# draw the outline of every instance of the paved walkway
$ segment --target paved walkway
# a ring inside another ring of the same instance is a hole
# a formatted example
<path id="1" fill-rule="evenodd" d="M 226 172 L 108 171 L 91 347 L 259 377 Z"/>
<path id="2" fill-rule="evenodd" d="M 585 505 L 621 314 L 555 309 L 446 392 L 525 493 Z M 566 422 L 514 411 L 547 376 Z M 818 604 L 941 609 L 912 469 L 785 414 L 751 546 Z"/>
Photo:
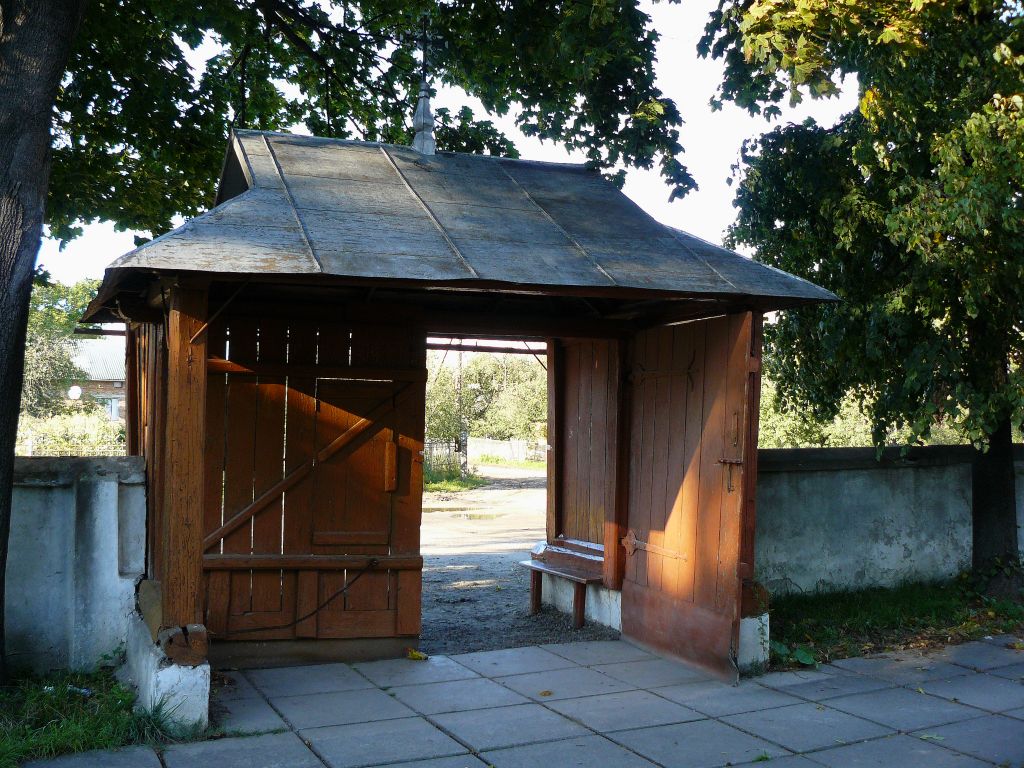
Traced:
<path id="1" fill-rule="evenodd" d="M 1024 765 L 1024 653 L 1009 648 L 1010 637 L 950 647 L 928 655 L 907 653 L 838 662 L 819 670 L 768 674 L 733 687 L 710 681 L 688 667 L 650 655 L 622 641 L 596 641 L 489 651 L 420 661 L 396 660 L 350 665 L 336 664 L 251 671 L 231 675 L 232 684 L 216 695 L 226 728 L 238 731 L 280 730 L 269 734 L 171 746 L 162 753 L 164 768 L 349 768 L 386 765 L 395 768 L 572 768 L 714 768 L 767 762 L 778 768 L 887 766 L 941 768 Z M 144 747 L 114 753 L 90 753 L 37 766 L 161 768 L 160 757 Z"/>

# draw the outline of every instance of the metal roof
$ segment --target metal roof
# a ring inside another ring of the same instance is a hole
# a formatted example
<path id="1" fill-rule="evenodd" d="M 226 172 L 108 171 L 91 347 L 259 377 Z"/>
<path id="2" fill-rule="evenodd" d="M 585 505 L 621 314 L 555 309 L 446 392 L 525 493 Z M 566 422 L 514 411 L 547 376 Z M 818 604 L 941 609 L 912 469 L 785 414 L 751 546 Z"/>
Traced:
<path id="1" fill-rule="evenodd" d="M 603 295 L 647 290 L 687 296 L 764 297 L 766 310 L 811 301 L 835 300 L 833 293 L 656 221 L 595 171 L 579 166 L 454 153 L 420 154 L 409 147 L 243 130 L 234 132 L 215 208 L 111 263 L 101 296 L 113 293 L 122 270 L 193 271 L 283 276 L 324 275 L 365 280 L 396 280 L 465 286 L 504 284 L 545 288 L 593 289 Z"/>
<path id="2" fill-rule="evenodd" d="M 87 381 L 125 381 L 126 341 L 123 336 L 111 336 L 92 339 L 75 339 L 73 361 L 76 366 L 85 372 Z"/>

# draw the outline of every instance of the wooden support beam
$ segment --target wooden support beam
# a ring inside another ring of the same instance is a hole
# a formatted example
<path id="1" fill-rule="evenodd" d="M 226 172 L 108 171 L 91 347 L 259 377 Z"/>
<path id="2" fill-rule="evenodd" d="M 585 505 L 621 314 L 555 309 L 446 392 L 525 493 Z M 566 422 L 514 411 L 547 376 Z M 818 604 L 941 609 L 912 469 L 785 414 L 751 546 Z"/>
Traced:
<path id="1" fill-rule="evenodd" d="M 548 543 L 554 542 L 560 532 L 560 515 L 562 503 L 562 475 L 564 446 L 562 435 L 565 366 L 564 361 L 564 350 L 559 340 L 551 338 L 547 344 L 547 488 L 546 539 Z"/>
<path id="2" fill-rule="evenodd" d="M 606 512 L 604 536 L 604 557 L 603 582 L 608 589 L 621 590 L 625 571 L 626 554 L 622 544 L 627 528 L 629 489 L 629 461 L 631 449 L 630 427 L 631 423 L 631 387 L 628 380 L 629 360 L 629 341 L 619 340 L 614 351 L 616 384 L 616 422 L 614 466 L 609 468 L 614 478 L 614 503 Z"/>
<path id="3" fill-rule="evenodd" d="M 207 309 L 207 289 L 177 285 L 170 291 L 166 336 L 167 363 L 166 413 L 161 438 L 165 444 L 162 519 L 162 573 L 160 579 L 162 591 L 162 622 L 164 626 L 184 632 L 183 628 L 200 621 L 200 592 L 202 584 L 202 547 L 204 484 L 204 449 L 205 445 L 207 364 L 206 333 L 192 342 L 191 338 L 204 323 Z"/>
<path id="4" fill-rule="evenodd" d="M 208 636 L 206 628 L 202 625 L 193 623 L 180 627 L 171 627 L 160 631 L 157 641 L 165 655 L 175 664 L 186 666 L 197 666 L 204 663 L 208 656 Z"/>

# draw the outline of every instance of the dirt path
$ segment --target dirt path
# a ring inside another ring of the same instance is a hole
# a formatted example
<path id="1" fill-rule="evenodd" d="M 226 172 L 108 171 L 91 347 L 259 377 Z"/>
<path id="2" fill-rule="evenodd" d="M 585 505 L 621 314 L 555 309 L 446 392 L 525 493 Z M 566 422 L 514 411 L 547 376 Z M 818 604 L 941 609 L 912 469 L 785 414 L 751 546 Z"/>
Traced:
<path id="1" fill-rule="evenodd" d="M 457 493 L 424 493 L 421 549 L 424 555 L 423 594 L 423 624 L 420 647 L 428 653 L 457 653 L 572 640 L 616 638 L 618 633 L 602 626 L 589 624 L 580 630 L 572 630 L 570 617 L 547 608 L 537 616 L 529 616 L 529 575 L 517 562 L 528 557 L 530 549 L 545 537 L 545 471 L 483 465 L 478 472 L 489 480 L 486 486 Z"/>

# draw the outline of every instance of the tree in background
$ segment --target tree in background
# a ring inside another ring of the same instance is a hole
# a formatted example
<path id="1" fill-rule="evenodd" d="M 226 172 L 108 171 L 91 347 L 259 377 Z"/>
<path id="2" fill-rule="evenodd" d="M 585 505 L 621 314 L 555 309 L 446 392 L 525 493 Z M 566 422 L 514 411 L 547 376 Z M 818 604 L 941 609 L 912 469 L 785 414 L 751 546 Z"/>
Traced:
<path id="1" fill-rule="evenodd" d="M 407 143 L 420 72 L 416 58 L 426 14 L 430 18 L 431 68 L 437 82 L 458 86 L 480 99 L 490 114 L 516 109 L 522 131 L 581 150 L 596 167 L 613 168 L 658 166 L 675 196 L 696 186 L 679 159 L 679 111 L 656 87 L 653 66 L 657 36 L 636 0 L 587 2 L 437 3 L 432 0 L 356 0 L 349 2 L 290 0 L 217 0 L 201 4 L 163 0 L 0 0 L 0 583 L 5 567 L 14 449 L 30 288 L 43 225 L 64 241 L 80 233 L 82 223 L 99 219 L 157 235 L 169 229 L 175 216 L 191 216 L 211 206 L 229 126 L 282 130 L 299 123 L 318 135 Z M 461 112 L 441 117 L 440 147 L 512 152 L 511 144 L 492 125 Z M 201 46 L 213 55 L 194 70 L 186 55 Z M 5 676 L 0 645 L 0 680 Z M 3 613 L 0 587 L 0 641 Z"/>
<path id="2" fill-rule="evenodd" d="M 842 303 L 785 313 L 776 324 L 766 326 L 768 373 L 777 382 L 783 401 L 807 409 L 818 419 L 832 419 L 849 393 L 870 411 L 875 442 L 904 427 L 912 438 L 926 438 L 939 419 L 967 436 L 976 447 L 973 477 L 974 566 L 982 568 L 1018 557 L 1011 428 L 1024 418 L 1024 237 L 1024 31 L 1021 5 L 1017 2 L 922 0 L 864 3 L 853 0 L 722 0 L 703 41 L 703 52 L 725 60 L 725 78 L 719 96 L 755 112 L 776 113 L 781 99 L 834 94 L 840 76 L 855 75 L 860 87 L 860 107 L 829 129 L 810 122 L 780 127 L 743 147 L 737 196 L 738 218 L 729 235 L 732 244 L 753 247 L 759 260 L 806 277 L 837 292 Z"/>
<path id="3" fill-rule="evenodd" d="M 472 436 L 503 440 L 536 438 L 547 419 L 547 388 L 546 371 L 534 358 L 516 354 L 475 354 L 459 368 L 460 362 L 453 356 L 431 351 L 426 406 L 426 434 L 428 439 L 452 442 L 458 440 L 462 427 Z"/>

